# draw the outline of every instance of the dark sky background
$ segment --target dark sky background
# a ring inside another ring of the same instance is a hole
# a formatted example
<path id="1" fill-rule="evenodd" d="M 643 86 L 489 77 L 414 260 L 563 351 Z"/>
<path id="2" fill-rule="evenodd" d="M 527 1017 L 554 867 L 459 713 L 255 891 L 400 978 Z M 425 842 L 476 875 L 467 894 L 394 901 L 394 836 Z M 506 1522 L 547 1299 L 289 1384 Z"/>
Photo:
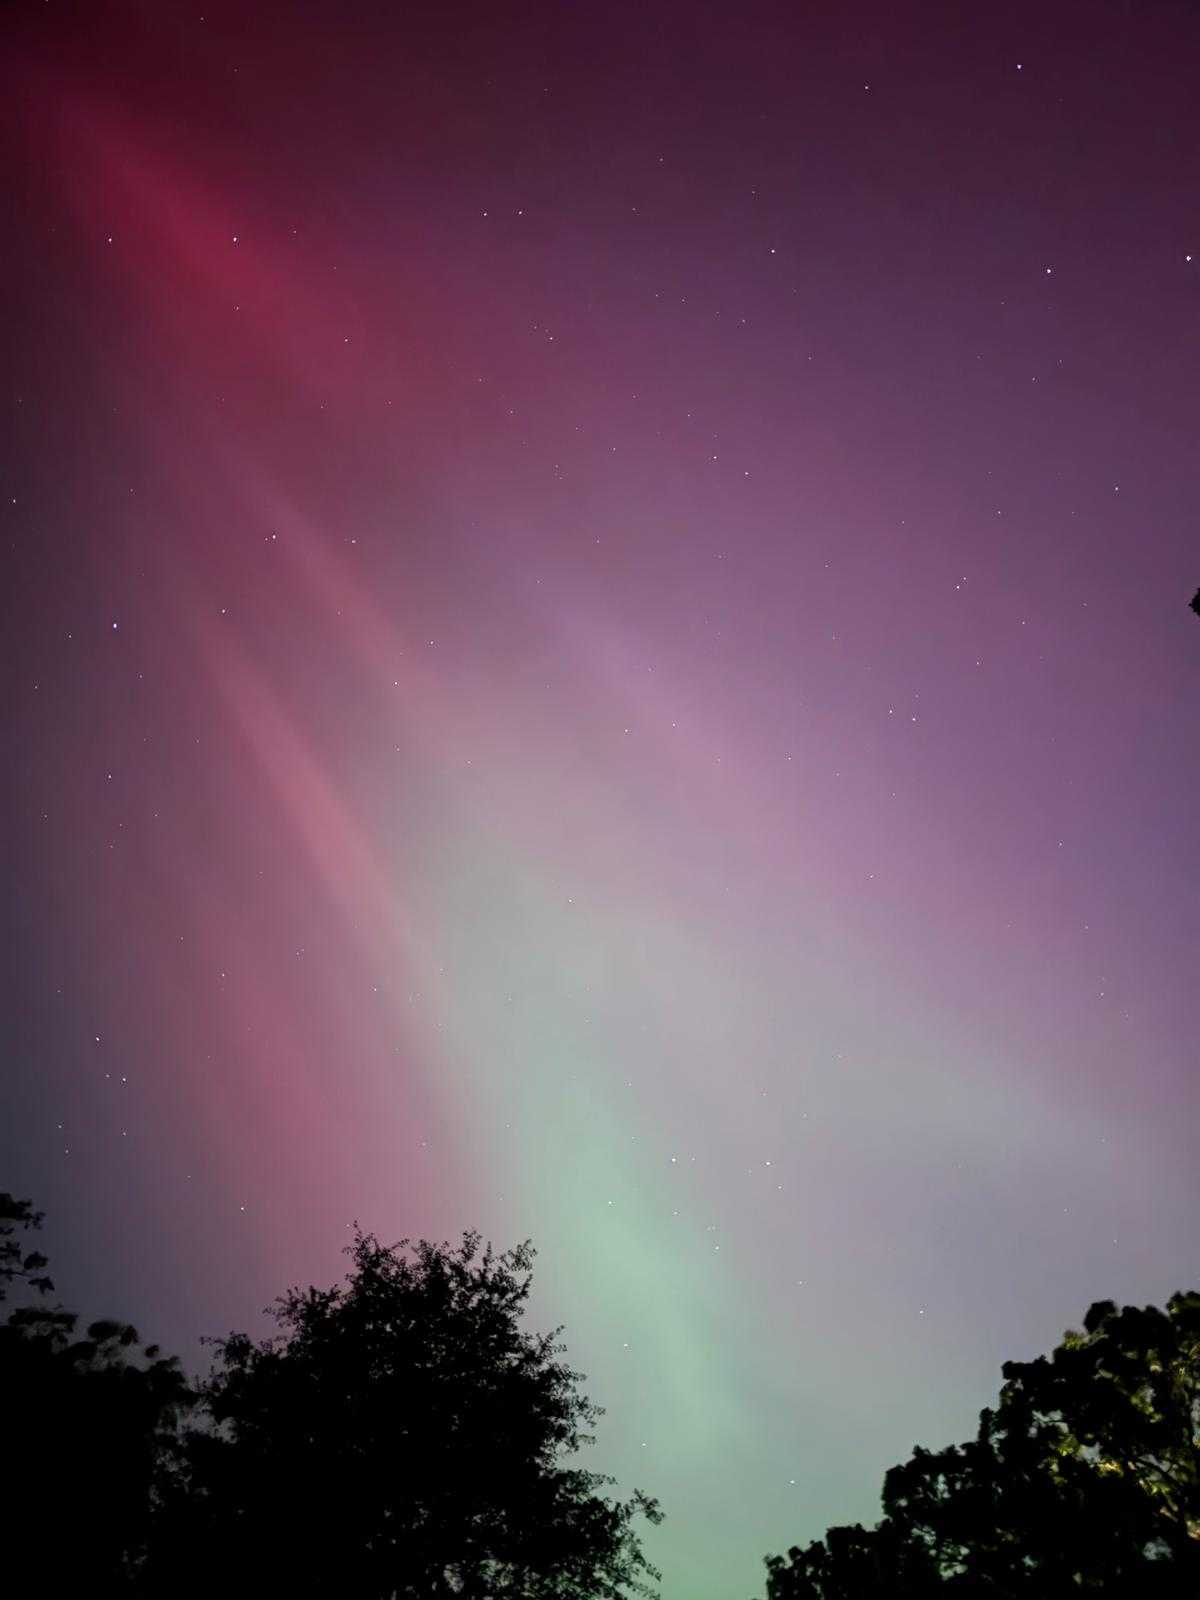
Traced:
<path id="1" fill-rule="evenodd" d="M 1148 1302 L 1200 1281 L 1194 1016 L 1198 941 L 1196 511 L 1200 495 L 1200 13 L 1189 5 L 340 5 L 9 5 L 0 73 L 10 217 L 2 248 L 5 789 L 0 1184 L 37 1199 L 64 1298 L 199 1359 L 198 1335 L 249 1326 L 288 1282 L 333 1281 L 353 1218 L 386 1237 L 484 1235 L 539 1245 L 536 1322 L 565 1324 L 568 1352 L 607 1413 L 590 1463 L 661 1497 L 668 1521 L 648 1542 L 670 1600 L 728 1600 L 761 1587 L 761 1556 L 875 1512 L 882 1472 L 912 1447 L 966 1437 L 1008 1359 L 1047 1350 L 1095 1298 Z"/>

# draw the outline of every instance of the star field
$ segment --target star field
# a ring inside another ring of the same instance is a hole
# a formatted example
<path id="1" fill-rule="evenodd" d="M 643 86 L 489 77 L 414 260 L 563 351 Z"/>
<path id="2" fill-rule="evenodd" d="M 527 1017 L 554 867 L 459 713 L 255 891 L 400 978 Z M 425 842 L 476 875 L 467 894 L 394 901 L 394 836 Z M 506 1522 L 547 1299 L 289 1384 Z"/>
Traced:
<path id="1" fill-rule="evenodd" d="M 1197 1094 L 1190 1018 L 1197 945 L 1197 467 L 1197 17 L 1181 6 L 1018 5 L 995 17 L 946 6 L 344 7 L 300 5 L 17 7 L 2 77 L 14 211 L 5 275 L 8 431 L 0 463 L 6 662 L 3 1185 L 36 1198 L 63 1296 L 199 1360 L 196 1336 L 248 1325 L 287 1283 L 332 1281 L 354 1218 L 382 1236 L 534 1238 L 536 1306 L 607 1411 L 589 1465 L 660 1497 L 667 1521 L 645 1541 L 669 1600 L 720 1600 L 761 1590 L 761 1557 L 875 1512 L 882 1472 L 912 1448 L 964 1437 L 1006 1360 L 1048 1349 L 1092 1300 L 1155 1301 L 1195 1281 Z"/>

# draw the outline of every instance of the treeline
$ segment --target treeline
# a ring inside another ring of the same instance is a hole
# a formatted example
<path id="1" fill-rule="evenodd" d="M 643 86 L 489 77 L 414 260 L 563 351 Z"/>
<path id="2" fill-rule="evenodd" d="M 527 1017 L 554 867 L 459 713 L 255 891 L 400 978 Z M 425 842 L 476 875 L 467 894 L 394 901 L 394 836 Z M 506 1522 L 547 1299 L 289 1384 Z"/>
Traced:
<path id="1" fill-rule="evenodd" d="M 0 1325 L 0 1383 L 10 1466 L 3 1494 L 11 1566 L 34 1564 L 55 1592 L 195 1596 L 256 1590 L 377 1600 L 615 1600 L 652 1595 L 659 1576 L 642 1553 L 637 1526 L 660 1521 L 658 1504 L 640 1491 L 615 1500 L 608 1479 L 573 1464 L 598 1418 L 554 1334 L 532 1335 L 521 1326 L 534 1254 L 527 1244 L 501 1255 L 468 1234 L 460 1246 L 380 1242 L 358 1232 L 346 1280 L 331 1289 L 290 1290 L 274 1306 L 278 1334 L 260 1342 L 238 1333 L 212 1343 L 213 1370 L 199 1382 L 123 1323 L 95 1322 L 81 1333 L 73 1315 L 50 1301 L 55 1289 L 29 1235 L 41 1222 L 28 1201 L 0 1194 L 0 1293 L 20 1300 Z M 1164 1310 L 1097 1303 L 1048 1359 L 1006 1364 L 998 1405 L 983 1412 L 975 1440 L 939 1451 L 919 1450 L 886 1475 L 878 1525 L 831 1528 L 822 1540 L 767 1558 L 767 1600 L 1064 1600 L 1095 1592 L 1151 1600 L 1200 1598 L 1200 1293 L 1174 1295 Z"/>
<path id="2" fill-rule="evenodd" d="M 822 1540 L 768 1559 L 767 1600 L 1061 1600 L 1099 1593 L 1135 1600 L 1200 1600 L 1200 1293 L 1173 1295 L 1165 1310 L 1095 1303 L 1079 1332 L 1068 1332 L 1050 1358 L 1005 1363 L 998 1405 L 983 1411 L 975 1440 L 938 1451 L 918 1450 L 884 1477 L 882 1519 L 871 1531 L 859 1526 L 831 1528 Z"/>
<path id="3" fill-rule="evenodd" d="M 11 1470 L 3 1495 L 10 1555 L 40 1571 L 54 1593 L 186 1596 L 263 1593 L 352 1597 L 435 1597 L 593 1600 L 651 1594 L 658 1576 L 641 1552 L 634 1523 L 661 1519 L 656 1504 L 640 1492 L 621 1502 L 603 1493 L 610 1480 L 569 1463 L 600 1414 L 583 1395 L 554 1335 L 530 1336 L 520 1325 L 534 1254 L 527 1244 L 500 1256 L 468 1234 L 460 1246 L 382 1246 L 372 1235 L 356 1234 L 347 1279 L 330 1290 L 290 1290 L 273 1308 L 280 1333 L 261 1342 L 240 1334 L 212 1342 L 213 1371 L 198 1383 L 125 1324 L 97 1321 L 80 1334 L 75 1316 L 47 1303 L 54 1287 L 27 1236 L 42 1221 L 28 1202 L 0 1194 L 0 1294 L 24 1287 L 26 1300 L 0 1326 L 0 1380 Z"/>

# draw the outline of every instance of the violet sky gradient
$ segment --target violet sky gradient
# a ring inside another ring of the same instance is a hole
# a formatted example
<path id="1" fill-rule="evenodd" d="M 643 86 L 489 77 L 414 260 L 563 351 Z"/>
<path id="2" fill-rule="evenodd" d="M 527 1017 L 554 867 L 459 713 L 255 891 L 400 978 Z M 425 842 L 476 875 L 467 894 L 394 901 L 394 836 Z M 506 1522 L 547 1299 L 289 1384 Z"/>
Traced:
<path id="1" fill-rule="evenodd" d="M 288 1282 L 332 1281 L 352 1218 L 383 1235 L 534 1237 L 539 1324 L 565 1323 L 568 1351 L 607 1413 L 590 1463 L 662 1497 L 668 1521 L 648 1542 L 670 1600 L 739 1600 L 761 1589 L 761 1556 L 875 1512 L 882 1472 L 912 1447 L 965 1437 L 1006 1359 L 1043 1351 L 1098 1297 L 1147 1302 L 1200 1281 L 1197 1089 L 1197 729 L 1200 458 L 1200 14 L 1177 4 L 394 6 L 196 3 L 7 9 L 2 90 L 13 213 L 4 248 L 5 900 L 0 1184 L 36 1197 L 65 1298 L 196 1357 L 196 1335 L 249 1325 Z"/>

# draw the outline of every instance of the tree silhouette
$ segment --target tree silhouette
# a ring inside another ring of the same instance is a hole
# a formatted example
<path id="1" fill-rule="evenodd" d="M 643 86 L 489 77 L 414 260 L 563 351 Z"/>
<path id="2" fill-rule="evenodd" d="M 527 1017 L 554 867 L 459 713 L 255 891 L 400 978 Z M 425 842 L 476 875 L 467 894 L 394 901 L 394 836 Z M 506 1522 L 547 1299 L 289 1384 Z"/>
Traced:
<path id="1" fill-rule="evenodd" d="M 151 1346 L 141 1348 L 135 1329 L 119 1322 L 96 1321 L 76 1338 L 77 1317 L 60 1306 L 50 1307 L 42 1300 L 17 1306 L 0 1326 L 0 1392 L 10 1457 L 2 1503 L 8 1527 L 30 1557 L 47 1563 L 59 1588 L 110 1592 L 127 1585 L 141 1561 L 159 1489 L 175 1467 L 176 1423 L 193 1399 L 178 1363 Z M 30 1203 L 0 1193 L 0 1299 L 14 1286 L 45 1295 L 54 1287 L 44 1274 L 45 1256 L 23 1250 L 18 1233 L 41 1225 Z"/>
<path id="2" fill-rule="evenodd" d="M 658 1506 L 639 1492 L 618 1504 L 598 1493 L 608 1480 L 567 1463 L 600 1413 L 578 1391 L 579 1376 L 558 1362 L 557 1334 L 533 1336 L 520 1329 L 533 1253 L 527 1244 L 500 1256 L 467 1233 L 460 1248 L 425 1243 L 387 1247 L 359 1232 L 349 1250 L 354 1267 L 342 1286 L 288 1292 L 273 1309 L 281 1334 L 261 1343 L 239 1333 L 217 1342 L 215 1367 L 201 1394 L 211 1426 L 190 1429 L 186 1473 L 164 1505 L 143 1578 L 146 1593 L 210 1593 L 234 1583 L 245 1593 L 261 1584 L 305 1594 L 374 1597 L 464 1597 L 469 1600 L 589 1600 L 651 1593 L 646 1581 L 659 1577 L 643 1556 L 632 1526 L 638 1514 L 658 1522 Z"/>
<path id="3" fill-rule="evenodd" d="M 31 1201 L 18 1199 L 6 1191 L 0 1193 L 0 1301 L 5 1300 L 10 1285 L 24 1285 L 44 1293 L 53 1290 L 53 1282 L 43 1274 L 48 1263 L 47 1258 L 38 1251 L 26 1251 L 20 1234 L 41 1228 L 44 1214 L 33 1210 Z"/>
<path id="4" fill-rule="evenodd" d="M 874 1529 L 832 1528 L 821 1541 L 768 1559 L 768 1600 L 915 1600 L 920 1596 L 1027 1597 L 1049 1600 L 1095 1591 L 1165 1600 L 1200 1595 L 1200 1293 L 1175 1294 L 1165 1310 L 1096 1303 L 1088 1312 L 1082 1332 L 1068 1332 L 1050 1360 L 1005 1364 L 998 1406 L 983 1412 L 976 1440 L 935 1453 L 920 1449 L 884 1478 L 882 1521 Z"/>

